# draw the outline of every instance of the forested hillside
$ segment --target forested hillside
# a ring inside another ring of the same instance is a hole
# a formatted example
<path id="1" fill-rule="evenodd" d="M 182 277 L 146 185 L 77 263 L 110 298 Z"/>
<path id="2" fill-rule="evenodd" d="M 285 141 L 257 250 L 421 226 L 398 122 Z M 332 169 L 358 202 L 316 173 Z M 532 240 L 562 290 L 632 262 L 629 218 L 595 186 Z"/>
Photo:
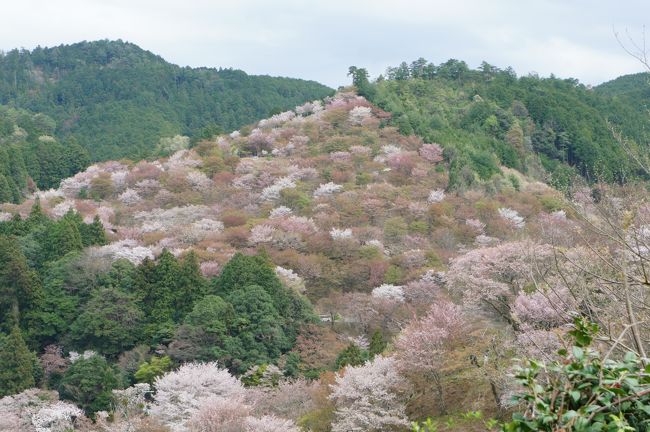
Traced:
<path id="1" fill-rule="evenodd" d="M 218 131 L 229 131 L 269 115 L 330 94 L 331 89 L 312 81 L 264 76 L 251 76 L 240 70 L 179 67 L 131 43 L 105 40 L 31 50 L 13 50 L 0 55 L 0 103 L 44 114 L 56 121 L 54 135 L 60 139 L 74 138 L 89 154 L 92 161 L 125 158 L 137 159 L 151 156 L 157 148 L 160 138 L 182 135 L 198 138 L 204 134 L 211 135 Z"/>
<path id="2" fill-rule="evenodd" d="M 467 170 L 465 186 L 454 185 L 454 167 L 461 150 L 398 132 L 410 125 L 350 91 L 314 101 L 157 160 L 100 162 L 19 204 L 4 203 L 0 210 L 0 397 L 0 430 L 169 431 L 406 431 L 415 420 L 414 430 L 542 430 L 543 423 L 601 422 L 611 429 L 616 425 L 647 426 L 650 391 L 642 361 L 648 338 L 646 298 L 650 211 L 646 190 L 637 186 L 582 182 L 578 176 L 566 195 L 494 159 L 497 174 L 483 176 Z M 378 84 L 378 94 L 390 87 L 417 87 L 418 80 L 396 80 Z M 589 345 L 593 339 L 609 351 L 605 360 Z M 516 358 L 536 359 L 516 370 Z M 563 404 L 558 417 L 552 401 Z M 613 386 L 597 385 L 601 376 Z"/>
<path id="3" fill-rule="evenodd" d="M 53 119 L 43 114 L 36 114 L 23 110 L 0 105 L 0 202 L 20 202 L 27 193 L 40 189 L 45 190 L 58 186 L 59 180 L 73 175 L 88 166 L 89 162 L 88 152 L 71 137 L 61 141 L 54 137 L 56 125 Z"/>
<path id="4" fill-rule="evenodd" d="M 612 129 L 622 132 L 631 144 L 647 154 L 649 119 L 645 110 L 648 98 L 647 74 L 624 77 L 593 90 L 572 79 L 542 78 L 533 75 L 520 77 L 510 68 L 502 70 L 484 62 L 478 70 L 471 70 L 465 62 L 452 59 L 437 66 L 421 58 L 409 64 L 403 63 L 371 83 L 364 68 L 351 68 L 355 83 L 370 100 L 394 115 L 392 122 L 405 134 L 414 133 L 428 140 L 442 144 L 452 161 L 450 188 L 461 187 L 471 184 L 475 178 L 486 179 L 499 171 L 498 165 L 507 166 L 546 180 L 563 189 L 567 187 L 573 174 L 577 172 L 592 181 L 620 182 L 646 176 L 626 155 L 621 145 L 616 142 Z M 550 174 L 547 180 L 540 167 Z"/>

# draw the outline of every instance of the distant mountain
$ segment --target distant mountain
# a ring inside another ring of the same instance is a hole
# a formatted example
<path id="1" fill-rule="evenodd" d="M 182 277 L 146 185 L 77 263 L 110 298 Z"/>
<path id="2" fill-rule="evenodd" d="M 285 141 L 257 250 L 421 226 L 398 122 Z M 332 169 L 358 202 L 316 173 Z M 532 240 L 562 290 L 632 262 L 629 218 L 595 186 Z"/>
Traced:
<path id="1" fill-rule="evenodd" d="M 419 135 L 427 141 L 443 144 L 451 161 L 450 187 L 461 187 L 477 179 L 486 180 L 499 171 L 500 164 L 532 174 L 540 173 L 540 165 L 552 176 L 548 181 L 559 187 L 566 187 L 573 174 L 578 173 L 589 179 L 622 182 L 627 179 L 644 176 L 615 140 L 611 128 L 620 130 L 640 152 L 648 153 L 650 118 L 646 110 L 650 96 L 647 73 L 623 77 L 594 89 L 588 88 L 574 79 L 542 78 L 535 76 L 518 77 L 511 68 L 503 70 L 485 63 L 478 69 L 472 70 L 464 62 L 453 59 L 437 66 L 420 59 L 409 64 L 405 62 L 374 82 L 369 82 L 363 69 L 353 68 L 357 87 L 374 103 L 393 114 L 392 124 L 397 125 L 402 133 Z"/>
<path id="2" fill-rule="evenodd" d="M 212 134 L 216 131 L 229 131 L 274 113 L 291 108 L 306 101 L 321 98 L 332 93 L 331 89 L 313 81 L 265 76 L 251 76 L 241 70 L 181 67 L 170 63 L 158 56 L 129 42 L 101 40 L 47 48 L 37 48 L 31 51 L 15 50 L 0 55 L 0 103 L 49 115 L 57 124 L 55 135 L 60 138 L 74 137 L 89 153 L 92 160 L 147 157 L 151 155 L 162 137 L 180 134 L 195 137 Z"/>
<path id="3" fill-rule="evenodd" d="M 650 73 L 639 73 L 619 77 L 615 79 L 602 84 L 594 88 L 596 92 L 602 95 L 616 98 L 624 101 L 628 101 L 635 107 L 646 113 L 650 105 Z"/>

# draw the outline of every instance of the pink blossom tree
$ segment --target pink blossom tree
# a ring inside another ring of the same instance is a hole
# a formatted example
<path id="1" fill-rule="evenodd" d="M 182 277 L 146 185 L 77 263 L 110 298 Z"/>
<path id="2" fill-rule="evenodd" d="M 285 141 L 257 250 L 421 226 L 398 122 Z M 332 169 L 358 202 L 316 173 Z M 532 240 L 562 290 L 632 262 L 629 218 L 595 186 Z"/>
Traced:
<path id="1" fill-rule="evenodd" d="M 332 427 L 332 432 L 365 431 L 372 432 L 402 430 L 409 425 L 405 412 L 404 392 L 407 386 L 405 379 L 399 374 L 395 360 L 389 357 L 377 356 L 374 360 L 357 367 L 349 367 L 341 374 L 336 377 L 336 382 L 332 386 L 332 391 L 330 398 L 336 405 L 335 417 Z"/>

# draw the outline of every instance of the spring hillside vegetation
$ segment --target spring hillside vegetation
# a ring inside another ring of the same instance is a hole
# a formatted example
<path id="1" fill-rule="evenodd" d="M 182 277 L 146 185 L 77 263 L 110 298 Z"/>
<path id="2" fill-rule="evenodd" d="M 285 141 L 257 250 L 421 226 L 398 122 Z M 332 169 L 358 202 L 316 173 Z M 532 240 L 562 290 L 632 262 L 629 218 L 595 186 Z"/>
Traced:
<path id="1" fill-rule="evenodd" d="M 195 137 L 188 146 L 157 157 L 98 161 L 53 184 L 37 184 L 24 200 L 6 199 L 0 209 L 0 430 L 49 431 L 488 431 L 608 431 L 648 429 L 648 378 L 650 225 L 648 172 L 625 156 L 628 148 L 647 156 L 644 110 L 635 106 L 625 83 L 589 89 L 571 80 L 522 77 L 484 65 L 477 71 L 452 60 L 440 66 L 400 66 L 372 83 L 363 69 L 350 68 L 354 85 L 247 124 L 224 123 L 229 132 Z M 26 137 L 26 145 L 38 146 L 42 139 Z M 85 164 L 100 155 L 89 150 Z M 67 143 L 65 133 L 52 142 Z"/>

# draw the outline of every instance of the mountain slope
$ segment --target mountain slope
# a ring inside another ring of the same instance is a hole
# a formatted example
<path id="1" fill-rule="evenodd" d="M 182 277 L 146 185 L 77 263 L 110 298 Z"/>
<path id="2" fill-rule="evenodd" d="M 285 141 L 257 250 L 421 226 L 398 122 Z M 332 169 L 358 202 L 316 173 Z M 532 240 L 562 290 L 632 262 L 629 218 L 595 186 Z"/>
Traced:
<path id="1" fill-rule="evenodd" d="M 472 181 L 473 174 L 484 181 L 497 172 L 499 163 L 538 176 L 540 163 L 551 175 L 550 181 L 559 186 L 566 187 L 575 171 L 591 180 L 598 179 L 621 182 L 632 177 L 645 176 L 627 158 L 623 149 L 616 143 L 610 128 L 615 127 L 647 154 L 649 118 L 642 108 L 641 100 L 612 96 L 613 92 L 591 90 L 575 80 L 529 76 L 517 78 L 512 69 L 502 70 L 487 64 L 473 71 L 463 61 L 451 60 L 436 67 L 421 59 L 389 70 L 387 79 L 382 78 L 373 83 L 361 80 L 362 91 L 373 102 L 394 114 L 393 122 L 404 133 L 416 133 L 428 141 L 442 144 L 456 161 L 452 165 L 452 186 L 461 186 Z M 625 91 L 640 84 L 641 77 L 632 85 L 627 85 Z"/>
<path id="2" fill-rule="evenodd" d="M 146 157 L 152 154 L 161 137 L 178 135 L 198 136 L 208 128 L 210 134 L 217 130 L 232 130 L 266 116 L 273 111 L 285 110 L 312 99 L 321 98 L 331 93 L 329 88 L 312 81 L 264 76 L 250 76 L 240 70 L 179 67 L 131 43 L 105 40 L 24 51 L 14 50 L 0 56 L 0 103 L 23 108 L 49 115 L 57 122 L 56 134 L 60 137 L 74 137 L 89 153 L 93 160 Z"/>

